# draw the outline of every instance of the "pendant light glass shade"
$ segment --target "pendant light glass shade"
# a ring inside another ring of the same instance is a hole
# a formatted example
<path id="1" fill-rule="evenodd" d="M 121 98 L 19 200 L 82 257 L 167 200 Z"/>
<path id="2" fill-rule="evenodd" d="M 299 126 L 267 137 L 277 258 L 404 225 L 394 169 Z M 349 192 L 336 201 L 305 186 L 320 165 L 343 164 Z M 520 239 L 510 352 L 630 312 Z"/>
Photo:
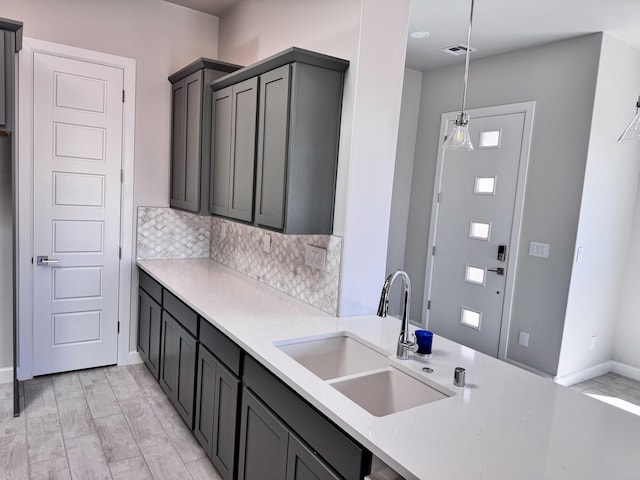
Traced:
<path id="1" fill-rule="evenodd" d="M 618 143 L 629 141 L 640 141 L 640 97 L 636 105 L 636 112 L 635 116 L 631 121 L 618 139 Z"/>
<path id="2" fill-rule="evenodd" d="M 469 22 L 466 50 L 463 90 L 461 110 L 443 145 L 443 149 L 448 150 L 470 151 L 474 149 L 471 138 L 468 126 L 469 119 L 465 111 L 468 80 L 471 45 L 472 26 L 473 22 L 474 4 L 474 0 L 471 0 L 471 4 Z"/>
<path id="3" fill-rule="evenodd" d="M 465 113 L 460 113 L 457 118 L 447 136 L 447 138 L 443 145 L 443 149 L 451 150 L 470 151 L 474 150 L 468 126 L 468 117 Z"/>

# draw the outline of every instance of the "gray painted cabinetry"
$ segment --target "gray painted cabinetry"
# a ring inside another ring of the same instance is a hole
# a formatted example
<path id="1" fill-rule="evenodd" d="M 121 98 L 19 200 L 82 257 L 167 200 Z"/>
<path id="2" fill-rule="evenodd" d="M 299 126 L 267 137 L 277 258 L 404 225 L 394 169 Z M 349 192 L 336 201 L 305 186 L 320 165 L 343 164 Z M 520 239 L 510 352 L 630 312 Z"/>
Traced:
<path id="1" fill-rule="evenodd" d="M 213 97 L 213 104 L 211 173 L 210 212 L 216 214 L 248 222 L 252 221 L 253 214 L 257 100 L 258 84 L 256 77 L 214 92 Z"/>
<path id="2" fill-rule="evenodd" d="M 214 140 L 221 148 L 213 147 L 211 181 L 213 192 L 211 213 L 239 219 L 261 226 L 292 234 L 331 234 L 332 230 L 344 70 L 349 66 L 347 61 L 296 48 L 292 48 L 256 64 L 233 73 L 212 83 L 214 94 Z M 253 81 L 251 91 L 259 90 L 257 105 L 257 133 L 254 129 L 256 119 L 249 107 L 255 105 L 248 100 L 242 113 L 232 106 L 234 88 L 241 90 L 247 81 Z M 242 218 L 232 211 L 228 201 L 225 209 L 221 202 L 230 196 L 230 182 L 242 195 L 243 200 L 253 194 L 255 184 L 254 216 L 243 210 Z M 255 146 L 255 175 L 249 175 L 252 150 L 247 147 L 242 158 L 244 167 L 234 171 L 232 163 L 238 132 L 242 133 L 242 144 Z"/>
<path id="3" fill-rule="evenodd" d="M 5 36 L 4 31 L 0 31 L 0 126 L 3 127 L 6 125 L 6 82 L 5 78 L 6 74 L 5 63 Z"/>
<path id="4" fill-rule="evenodd" d="M 139 314 L 138 347 L 140 354 L 183 419 L 187 423 L 224 480 L 338 480 L 361 480 L 370 470 L 372 455 L 321 414 L 209 322 L 201 318 L 171 292 L 143 271 L 139 269 Z"/>
<path id="5" fill-rule="evenodd" d="M 209 162 L 211 142 L 211 89 L 204 87 L 214 80 L 238 69 L 239 66 L 207 59 L 200 59 L 170 76 L 169 80 L 172 84 L 172 106 L 170 206 L 195 213 L 207 213 L 209 202 Z"/>

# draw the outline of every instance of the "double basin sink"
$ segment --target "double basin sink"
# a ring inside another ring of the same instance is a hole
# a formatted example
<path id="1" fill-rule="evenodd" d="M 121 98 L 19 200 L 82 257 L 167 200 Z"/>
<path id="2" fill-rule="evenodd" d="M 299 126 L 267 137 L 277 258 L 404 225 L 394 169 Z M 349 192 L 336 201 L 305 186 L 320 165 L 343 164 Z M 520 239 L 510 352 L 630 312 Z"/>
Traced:
<path id="1" fill-rule="evenodd" d="M 392 366 L 389 355 L 370 346 L 363 340 L 349 332 L 341 332 L 325 337 L 307 337 L 278 341 L 273 344 L 294 360 L 328 383 L 334 388 L 374 416 L 384 416 L 450 397 L 454 393 L 440 386 L 431 384 L 425 379 L 419 379 Z"/>

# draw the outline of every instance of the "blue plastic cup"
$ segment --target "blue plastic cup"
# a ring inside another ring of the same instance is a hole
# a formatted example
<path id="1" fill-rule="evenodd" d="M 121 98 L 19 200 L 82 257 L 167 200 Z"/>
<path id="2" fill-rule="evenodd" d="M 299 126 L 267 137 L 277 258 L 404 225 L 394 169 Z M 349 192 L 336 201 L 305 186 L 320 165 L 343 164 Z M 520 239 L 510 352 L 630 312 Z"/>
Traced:
<path id="1" fill-rule="evenodd" d="M 423 330 L 416 330 L 415 332 L 416 342 L 418 347 L 417 352 L 419 354 L 428 355 L 432 354 L 432 350 L 433 334 L 431 331 Z"/>

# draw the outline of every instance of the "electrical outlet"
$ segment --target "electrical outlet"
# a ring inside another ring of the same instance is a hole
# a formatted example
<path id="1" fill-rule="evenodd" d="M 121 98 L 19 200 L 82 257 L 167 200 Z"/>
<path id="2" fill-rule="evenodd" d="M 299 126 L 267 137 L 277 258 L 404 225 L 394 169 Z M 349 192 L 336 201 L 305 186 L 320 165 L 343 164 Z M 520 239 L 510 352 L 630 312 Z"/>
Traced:
<path id="1" fill-rule="evenodd" d="M 584 250 L 585 249 L 581 246 L 577 248 L 576 259 L 576 263 L 581 263 L 583 260 Z"/>
<path id="2" fill-rule="evenodd" d="M 591 338 L 590 345 L 590 349 L 591 351 L 595 350 L 596 345 L 597 341 L 597 336 L 592 336 Z"/>
<path id="3" fill-rule="evenodd" d="M 262 248 L 263 252 L 268 253 L 270 253 L 271 249 L 271 236 L 269 235 L 264 235 L 262 239 Z"/>
<path id="4" fill-rule="evenodd" d="M 221 223 L 220 235 L 220 239 L 223 240 L 226 238 L 227 232 L 227 224 L 224 222 Z"/>
<path id="5" fill-rule="evenodd" d="M 309 245 L 305 245 L 305 264 L 310 267 L 325 271 L 326 266 L 326 249 L 321 248 Z"/>
<path id="6" fill-rule="evenodd" d="M 520 345 L 524 347 L 528 347 L 529 343 L 529 338 L 530 334 L 528 332 L 520 331 L 519 338 L 519 342 L 518 340 L 519 345 Z"/>

